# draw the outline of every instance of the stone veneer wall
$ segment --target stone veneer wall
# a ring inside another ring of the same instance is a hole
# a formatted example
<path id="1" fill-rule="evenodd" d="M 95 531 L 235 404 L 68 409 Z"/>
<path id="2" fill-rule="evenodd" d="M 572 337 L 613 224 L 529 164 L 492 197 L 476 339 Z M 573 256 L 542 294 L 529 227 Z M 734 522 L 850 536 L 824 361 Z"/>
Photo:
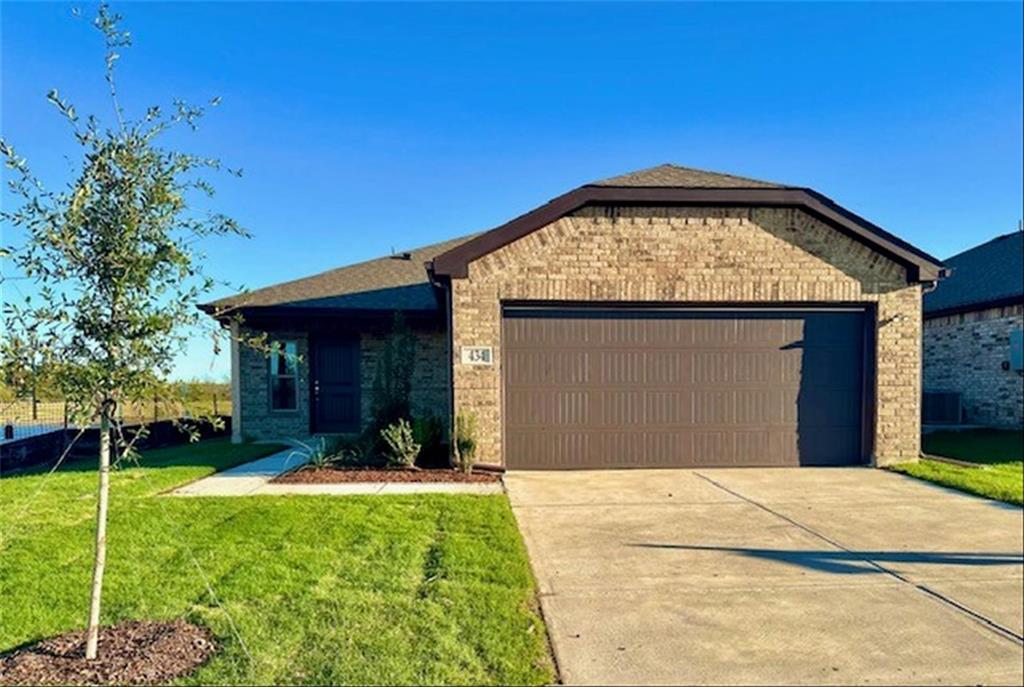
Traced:
<path id="1" fill-rule="evenodd" d="M 241 434 L 244 439 L 282 439 L 307 437 L 310 429 L 309 337 L 307 332 L 288 330 L 268 331 L 272 339 L 295 339 L 300 354 L 297 410 L 275 411 L 270 410 L 268 358 L 263 352 L 244 346 L 239 351 L 241 373 L 239 377 L 241 388 Z M 440 330 L 413 328 L 417 343 L 413 382 L 412 403 L 414 417 L 436 415 L 446 421 L 449 415 L 447 349 L 446 335 Z M 363 332 L 360 336 L 360 411 L 363 428 L 370 422 L 371 414 L 373 381 L 381 349 L 387 336 L 384 330 Z"/>
<path id="2" fill-rule="evenodd" d="M 416 339 L 416 349 L 411 398 L 412 413 L 414 417 L 438 416 L 447 425 L 450 407 L 448 389 L 450 368 L 447 364 L 447 337 L 443 331 L 428 331 L 413 329 Z M 372 418 L 372 390 L 379 357 L 387 338 L 386 332 L 376 333 L 364 333 L 361 338 L 361 415 L 363 427 L 367 426 Z"/>
<path id="3" fill-rule="evenodd" d="M 924 391 L 956 391 L 961 393 L 967 422 L 993 426 L 1021 428 L 1024 424 L 1024 379 L 1019 372 L 1002 369 L 1003 363 L 1009 361 L 1009 332 L 1024 328 L 1024 305 L 1014 305 L 928 319 L 924 322 Z"/>
<path id="4" fill-rule="evenodd" d="M 478 425 L 478 461 L 502 463 L 501 398 L 501 302 L 506 300 L 742 302 L 823 301 L 878 303 L 875 462 L 879 465 L 918 459 L 920 447 L 921 286 L 906 284 L 904 268 L 797 209 L 764 208 L 594 207 L 586 207 L 471 263 L 468 277 L 452 281 L 454 399 L 456 411 L 476 414 Z M 461 365 L 461 346 L 493 346 L 495 361 L 492 367 Z"/>
<path id="5" fill-rule="evenodd" d="M 241 389 L 240 433 L 243 440 L 261 440 L 301 438 L 309 435 L 309 360 L 308 337 L 305 332 L 290 330 L 277 330 L 268 332 L 272 339 L 282 340 L 293 339 L 297 341 L 298 354 L 301 358 L 298 368 L 297 393 L 297 406 L 295 410 L 270 410 L 269 363 L 267 353 L 242 344 L 239 350 L 240 373 L 238 378 Z"/>

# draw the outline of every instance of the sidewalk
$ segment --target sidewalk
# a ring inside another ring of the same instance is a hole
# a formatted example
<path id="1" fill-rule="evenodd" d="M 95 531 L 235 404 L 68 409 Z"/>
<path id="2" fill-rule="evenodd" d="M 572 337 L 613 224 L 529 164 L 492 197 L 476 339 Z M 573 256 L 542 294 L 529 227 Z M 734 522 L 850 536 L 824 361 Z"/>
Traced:
<path id="1" fill-rule="evenodd" d="M 501 482 L 479 483 L 409 483 L 375 482 L 328 484 L 270 484 L 271 480 L 278 475 L 301 464 L 304 460 L 303 456 L 293 449 L 289 448 L 273 455 L 214 474 L 173 490 L 167 495 L 189 497 L 206 496 L 312 495 L 390 495 L 423 493 L 474 494 L 478 495 L 503 493 L 504 489 Z"/>

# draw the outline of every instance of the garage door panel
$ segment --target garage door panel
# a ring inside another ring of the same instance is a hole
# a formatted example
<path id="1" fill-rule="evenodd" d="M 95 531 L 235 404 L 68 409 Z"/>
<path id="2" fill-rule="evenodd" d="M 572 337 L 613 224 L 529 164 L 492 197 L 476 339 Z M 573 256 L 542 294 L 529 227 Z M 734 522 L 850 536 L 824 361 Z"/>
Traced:
<path id="1" fill-rule="evenodd" d="M 697 347 L 704 347 L 711 343 L 715 346 L 736 343 L 738 335 L 736 325 L 733 320 L 715 318 L 713 319 L 700 319 L 694 320 L 692 342 Z"/>
<path id="2" fill-rule="evenodd" d="M 799 422 L 799 429 L 810 428 L 834 428 L 838 430 L 843 430 L 860 427 L 854 420 L 858 415 L 860 401 L 850 393 L 830 393 L 816 394 L 808 400 L 797 400 L 797 410 Z"/>
<path id="3" fill-rule="evenodd" d="M 608 350 L 599 352 L 593 383 L 600 386 L 607 385 L 643 385 L 647 380 L 645 365 L 645 356 L 642 351 L 630 350 Z"/>
<path id="4" fill-rule="evenodd" d="M 748 426 L 762 424 L 780 426 L 787 424 L 784 415 L 784 406 L 794 403 L 796 394 L 780 389 L 754 389 L 734 392 L 733 399 L 735 414 L 735 422 L 742 426 Z"/>
<path id="5" fill-rule="evenodd" d="M 698 385 L 713 384 L 719 384 L 734 381 L 735 359 L 735 352 L 719 350 L 710 350 L 708 351 L 697 351 L 693 353 L 693 365 L 694 369 L 693 382 Z"/>
<path id="6" fill-rule="evenodd" d="M 512 314 L 505 319 L 503 358 L 506 463 L 513 468 L 558 469 L 593 467 L 634 467 L 847 464 L 860 462 L 863 367 L 863 312 L 610 312 L 577 311 L 568 313 Z"/>
<path id="7" fill-rule="evenodd" d="M 819 388 L 855 389 L 859 388 L 862 382 L 862 371 L 860 365 L 853 363 L 855 356 L 859 355 L 860 348 L 845 347 L 834 349 L 813 349 L 805 350 L 802 357 L 802 375 L 807 385 Z"/>
<path id="8" fill-rule="evenodd" d="M 677 385 L 692 381 L 694 364 L 692 352 L 683 350 L 656 350 L 648 350 L 645 354 L 645 366 L 648 371 L 648 383 L 653 386 L 666 385 Z"/>
<path id="9" fill-rule="evenodd" d="M 768 385 L 781 383 L 783 375 L 783 367 L 778 353 L 752 350 L 742 350 L 732 353 L 732 369 L 733 379 L 737 384 L 748 385 Z"/>
<path id="10" fill-rule="evenodd" d="M 675 390 L 655 390 L 644 392 L 644 421 L 646 427 L 668 428 L 682 426 L 687 426 L 693 424 L 693 405 L 690 397 L 690 393 L 681 389 Z"/>
<path id="11" fill-rule="evenodd" d="M 835 437 L 843 432 L 844 428 L 824 425 L 819 427 L 802 427 L 797 436 L 797 449 L 805 458 L 802 464 L 812 466 L 845 465 L 850 463 L 849 457 L 842 443 L 835 441 Z"/>
<path id="12" fill-rule="evenodd" d="M 692 391 L 694 426 L 729 425 L 735 423 L 734 402 L 733 392 L 726 390 L 704 389 Z"/>
<path id="13" fill-rule="evenodd" d="M 599 416 L 603 427 L 634 426 L 642 422 L 644 418 L 644 410 L 641 391 L 636 391 L 616 389 L 596 393 L 601 411 Z"/>
<path id="14" fill-rule="evenodd" d="M 688 463 L 694 461 L 693 438 L 691 434 L 677 431 L 658 431 L 645 434 L 644 441 L 646 446 L 645 459 L 645 467 L 651 468 L 666 467 L 677 467 L 681 462 Z"/>

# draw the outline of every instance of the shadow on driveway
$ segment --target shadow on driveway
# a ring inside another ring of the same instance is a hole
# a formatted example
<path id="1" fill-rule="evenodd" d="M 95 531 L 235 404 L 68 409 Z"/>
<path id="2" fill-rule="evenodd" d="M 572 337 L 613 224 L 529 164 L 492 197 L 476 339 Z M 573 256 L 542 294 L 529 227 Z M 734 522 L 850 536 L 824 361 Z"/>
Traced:
<path id="1" fill-rule="evenodd" d="M 885 572 L 871 563 L 893 563 L 977 566 L 1019 565 L 1024 563 L 1024 557 L 1020 554 L 988 553 L 855 551 L 830 550 L 824 551 L 789 550 L 693 545 L 639 543 L 629 545 L 635 547 L 686 551 L 730 553 L 803 567 L 808 569 L 835 574 L 851 574 L 880 573 Z"/>

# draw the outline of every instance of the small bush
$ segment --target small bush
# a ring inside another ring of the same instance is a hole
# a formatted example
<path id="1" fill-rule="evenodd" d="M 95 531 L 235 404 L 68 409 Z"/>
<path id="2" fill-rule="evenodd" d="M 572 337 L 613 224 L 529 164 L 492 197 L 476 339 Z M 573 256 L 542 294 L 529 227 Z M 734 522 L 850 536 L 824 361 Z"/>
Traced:
<path id="1" fill-rule="evenodd" d="M 464 472 L 470 472 L 475 461 L 475 454 L 477 445 L 476 438 L 476 419 L 474 415 L 468 414 L 457 414 L 455 422 L 455 435 L 453 443 L 455 467 Z"/>
<path id="2" fill-rule="evenodd" d="M 334 467 L 354 467 L 366 464 L 366 451 L 359 441 L 344 440 L 340 438 L 319 436 L 309 442 L 297 442 L 300 446 L 289 455 L 299 458 L 301 462 L 296 469 L 324 469 Z"/>
<path id="3" fill-rule="evenodd" d="M 448 459 L 447 451 L 445 446 L 446 434 L 444 424 L 440 418 L 431 415 L 426 417 L 416 418 L 413 422 L 413 436 L 416 443 L 420 444 L 421 448 L 418 462 L 421 466 L 432 467 L 442 467 L 447 465 Z"/>
<path id="4" fill-rule="evenodd" d="M 364 441 L 360 438 L 355 440 L 346 440 L 339 443 L 335 456 L 334 464 L 338 466 L 349 467 L 356 467 L 368 465 L 370 456 Z"/>
<path id="5" fill-rule="evenodd" d="M 409 467 L 413 466 L 418 455 L 421 447 L 414 439 L 412 427 L 408 421 L 403 418 L 381 430 L 381 437 L 387 446 L 386 457 L 388 467 Z"/>
<path id="6" fill-rule="evenodd" d="M 321 436 L 316 438 L 309 442 L 297 441 L 298 447 L 289 454 L 289 464 L 293 456 L 302 462 L 299 467 L 305 469 L 322 469 L 330 466 L 336 462 L 338 450 L 338 444 L 336 440 Z"/>

